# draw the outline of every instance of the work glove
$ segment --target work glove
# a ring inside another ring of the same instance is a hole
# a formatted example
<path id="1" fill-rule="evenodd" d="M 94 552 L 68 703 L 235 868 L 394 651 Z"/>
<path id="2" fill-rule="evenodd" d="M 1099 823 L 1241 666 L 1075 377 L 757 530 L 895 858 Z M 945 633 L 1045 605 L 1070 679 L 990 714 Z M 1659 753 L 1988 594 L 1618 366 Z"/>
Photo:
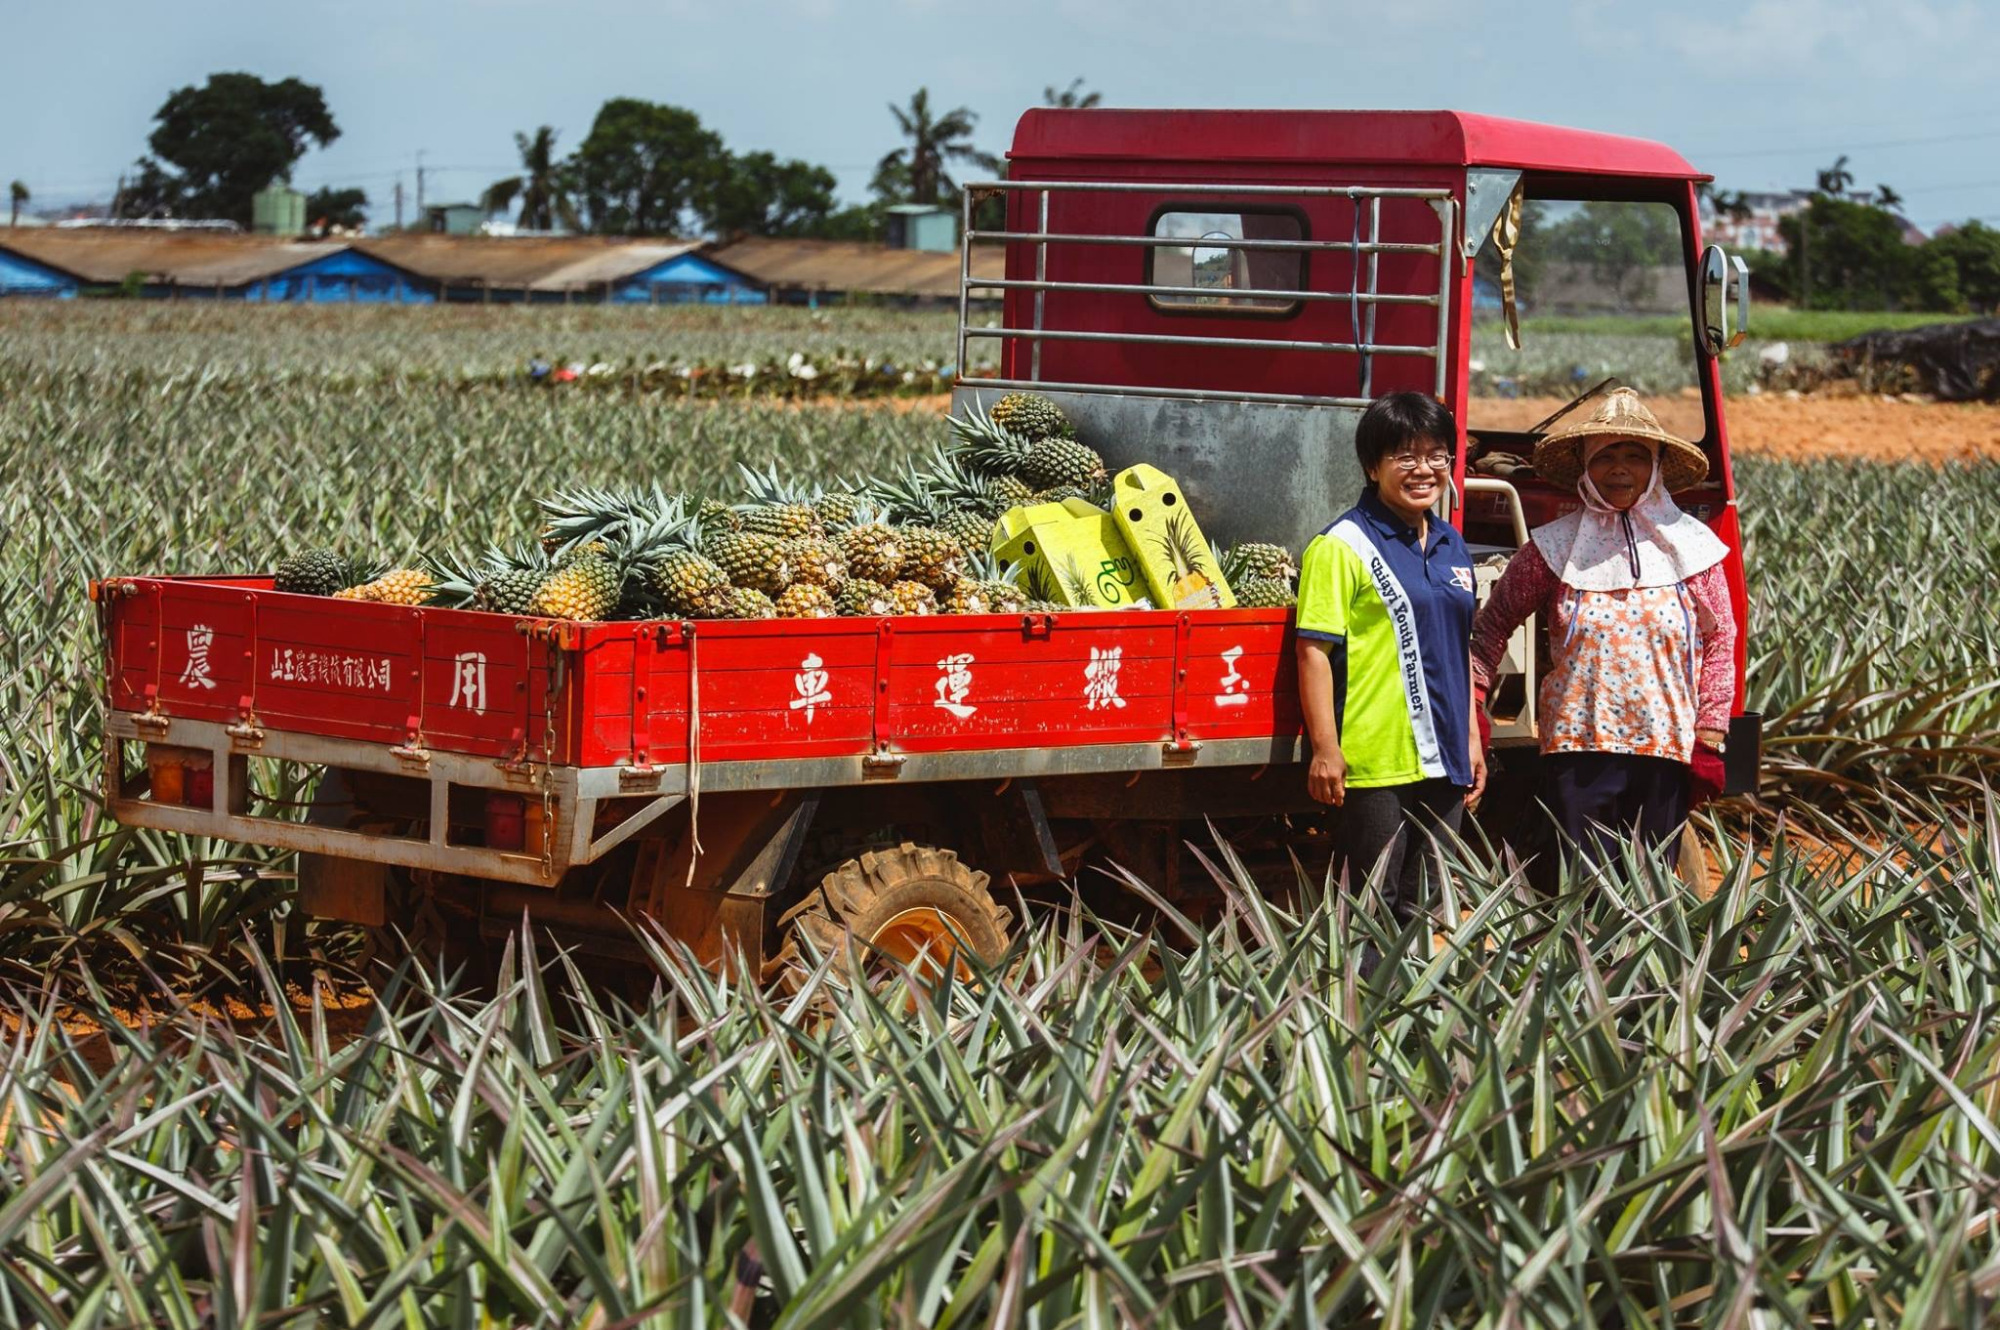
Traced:
<path id="1" fill-rule="evenodd" d="M 1705 742 L 1697 740 L 1690 761 L 1690 812 L 1721 796 L 1726 780 L 1724 756 Z"/>

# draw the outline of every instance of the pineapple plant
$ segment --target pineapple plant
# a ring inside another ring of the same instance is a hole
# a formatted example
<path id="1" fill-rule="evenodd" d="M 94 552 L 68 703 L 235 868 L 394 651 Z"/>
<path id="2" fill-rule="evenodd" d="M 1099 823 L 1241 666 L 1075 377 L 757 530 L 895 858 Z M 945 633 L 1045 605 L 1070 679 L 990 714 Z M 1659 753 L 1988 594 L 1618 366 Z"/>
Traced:
<path id="1" fill-rule="evenodd" d="M 931 588 L 919 582 L 902 580 L 889 585 L 890 613 L 901 616 L 928 615 L 938 613 L 938 602 Z"/>
<path id="2" fill-rule="evenodd" d="M 904 552 L 903 574 L 905 579 L 919 582 L 934 589 L 948 589 L 962 572 L 965 561 L 965 552 L 959 542 L 945 532 L 934 527 L 911 526 L 900 529 Z"/>
<path id="3" fill-rule="evenodd" d="M 350 560 L 330 549 L 313 548 L 290 555 L 280 561 L 274 573 L 274 591 L 329 597 L 359 581 L 357 572 Z"/>
<path id="4" fill-rule="evenodd" d="M 680 549 L 668 553 L 649 569 L 651 586 L 670 614 L 682 617 L 714 617 L 722 612 L 733 590 L 728 576 L 718 564 L 704 555 L 691 549 Z"/>
<path id="5" fill-rule="evenodd" d="M 774 601 L 777 616 L 781 618 L 811 618 L 834 617 L 838 612 L 835 596 L 825 586 L 799 581 L 786 588 Z"/>
<path id="6" fill-rule="evenodd" d="M 879 582 L 861 578 L 852 578 L 843 584 L 836 594 L 836 605 L 839 615 L 851 617 L 877 617 L 896 613 L 889 588 Z"/>
<path id="7" fill-rule="evenodd" d="M 835 590 L 848 578 L 847 560 L 835 541 L 825 536 L 803 536 L 784 543 L 783 552 L 789 564 L 794 582 L 813 585 Z"/>
<path id="8" fill-rule="evenodd" d="M 741 531 L 725 531 L 703 538 L 700 550 L 723 570 L 729 582 L 776 596 L 792 581 L 793 569 L 786 556 L 786 541 L 778 536 L 745 529 Z"/>
<path id="9" fill-rule="evenodd" d="M 1074 437 L 1074 427 L 1061 410 L 1052 400 L 1042 395 L 1024 392 L 1012 392 L 995 401 L 989 416 L 995 424 L 1013 434 L 1031 440 Z"/>
<path id="10" fill-rule="evenodd" d="M 856 523 L 838 534 L 836 542 L 846 562 L 849 576 L 888 585 L 898 579 L 905 564 L 905 550 L 901 533 L 881 522 L 879 508 L 865 507 L 858 512 Z"/>
<path id="11" fill-rule="evenodd" d="M 733 620 L 763 620 L 778 617 L 778 611 L 772 599 L 763 593 L 750 588 L 730 587 L 715 602 L 716 617 Z"/>

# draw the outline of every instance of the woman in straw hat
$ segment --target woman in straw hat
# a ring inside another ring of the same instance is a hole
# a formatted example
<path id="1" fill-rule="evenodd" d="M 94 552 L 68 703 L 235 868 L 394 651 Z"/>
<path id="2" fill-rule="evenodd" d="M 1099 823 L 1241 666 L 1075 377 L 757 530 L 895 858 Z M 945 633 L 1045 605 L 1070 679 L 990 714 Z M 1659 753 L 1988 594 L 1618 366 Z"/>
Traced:
<path id="1" fill-rule="evenodd" d="M 1533 455 L 1536 474 L 1554 486 L 1576 489 L 1585 506 L 1533 531 L 1475 618 L 1472 640 L 1474 685 L 1480 707 L 1513 631 L 1532 613 L 1544 616 L 1552 661 L 1539 693 L 1547 804 L 1567 839 L 1597 863 L 1616 858 L 1618 838 L 1629 833 L 1651 849 L 1679 835 L 1694 794 L 1719 791 L 1725 731 L 1733 699 L 1736 627 L 1722 565 L 1728 549 L 1706 525 L 1679 509 L 1670 496 L 1703 480 L 1708 462 L 1698 447 L 1664 430 L 1632 389 L 1620 387 L 1607 394 L 1589 418 L 1546 436 Z"/>

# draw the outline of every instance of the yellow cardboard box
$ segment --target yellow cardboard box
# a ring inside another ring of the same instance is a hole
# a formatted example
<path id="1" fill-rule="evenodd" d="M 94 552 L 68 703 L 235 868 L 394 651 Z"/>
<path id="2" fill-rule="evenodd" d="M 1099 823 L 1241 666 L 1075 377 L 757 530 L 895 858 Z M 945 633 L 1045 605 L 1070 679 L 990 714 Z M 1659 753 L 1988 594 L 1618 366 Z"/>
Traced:
<path id="1" fill-rule="evenodd" d="M 1074 607 L 1126 609 L 1152 607 L 1144 574 L 1111 516 L 1081 499 L 1073 498 L 1061 502 L 1017 507 L 1006 511 L 996 524 L 994 553 L 1005 563 L 1022 566 L 1021 584 L 1031 597 Z"/>
<path id="2" fill-rule="evenodd" d="M 1179 609 L 1232 608 L 1237 601 L 1176 481 L 1151 465 L 1139 464 L 1120 471 L 1113 481 L 1113 519 L 1143 573 L 1153 604 L 1164 608 Z"/>

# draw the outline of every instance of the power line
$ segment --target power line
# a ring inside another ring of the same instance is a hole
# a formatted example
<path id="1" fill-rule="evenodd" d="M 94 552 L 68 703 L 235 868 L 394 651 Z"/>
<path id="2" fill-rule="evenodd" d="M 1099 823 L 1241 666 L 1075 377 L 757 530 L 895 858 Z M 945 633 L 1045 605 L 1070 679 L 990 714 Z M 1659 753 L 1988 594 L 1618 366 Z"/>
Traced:
<path id="1" fill-rule="evenodd" d="M 1801 154 L 1836 153 L 1889 148 L 1897 148 L 1956 142 L 2000 139 L 2000 131 L 1938 136 L 1814 147 L 1755 149 L 1694 154 L 1704 158 L 1733 159 Z"/>

